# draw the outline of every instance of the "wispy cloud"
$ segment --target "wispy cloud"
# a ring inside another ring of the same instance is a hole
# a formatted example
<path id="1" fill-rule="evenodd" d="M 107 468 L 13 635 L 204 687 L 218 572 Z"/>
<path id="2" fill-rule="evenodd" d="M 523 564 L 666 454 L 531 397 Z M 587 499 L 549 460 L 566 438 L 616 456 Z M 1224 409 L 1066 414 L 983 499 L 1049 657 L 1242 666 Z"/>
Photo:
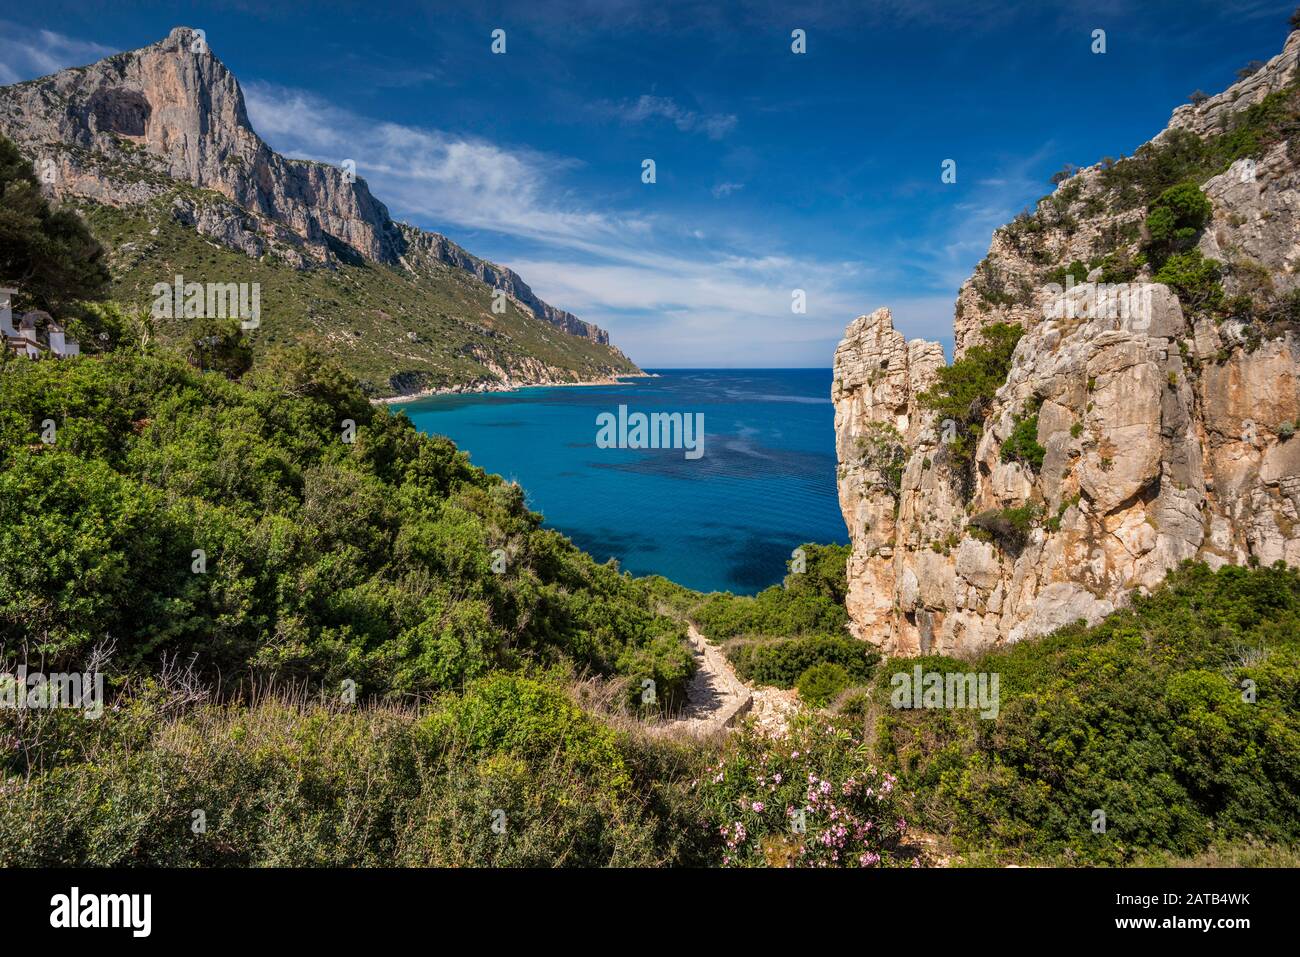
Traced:
<path id="1" fill-rule="evenodd" d="M 598 110 L 616 116 L 626 123 L 638 123 L 658 118 L 669 121 L 681 132 L 700 132 L 715 140 L 720 139 L 735 129 L 738 121 L 734 114 L 724 113 L 705 113 L 683 108 L 672 98 L 648 94 L 643 94 L 635 101 L 618 104 L 600 104 Z"/>
<path id="2" fill-rule="evenodd" d="M 1010 164 L 966 194 L 947 228 L 920 224 L 913 242 L 894 240 L 894 256 L 873 256 L 877 269 L 850 259 L 831 260 L 784 248 L 779 230 L 715 217 L 706 210 L 654 212 L 578 188 L 583 164 L 572 158 L 469 134 L 376 120 L 305 90 L 256 81 L 244 85 L 249 114 L 256 130 L 283 154 L 338 164 L 349 158 L 395 215 L 453 233 L 480 232 L 468 245 L 481 255 L 507 249 L 514 254 L 498 257 L 520 272 L 543 298 L 607 327 L 633 358 L 650 365 L 825 364 L 851 317 L 889 303 L 906 333 L 946 338 L 950 331 L 953 292 L 987 244 L 989 233 L 1020 204 L 1035 156 Z M 114 50 L 51 31 L 25 30 L 0 21 L 0 82 L 13 82 L 95 60 Z M 627 123 L 665 121 L 685 133 L 720 139 L 736 127 L 735 115 L 687 109 L 668 97 L 647 95 L 636 100 L 597 106 Z M 899 262 L 920 279 L 913 293 L 885 296 L 882 290 L 899 288 Z M 709 192 L 719 200 L 746 189 L 742 181 L 718 180 Z M 807 296 L 807 312 L 797 313 L 790 308 L 796 288 Z"/>
<path id="3" fill-rule="evenodd" d="M 646 224 L 635 216 L 618 218 L 569 203 L 551 187 L 575 161 L 522 147 L 508 148 L 481 138 L 365 118 L 307 92 L 255 81 L 244 87 L 249 116 L 256 130 L 283 154 L 337 164 L 351 158 L 378 197 L 403 215 L 425 217 L 463 227 L 487 230 L 549 243 L 596 249 L 615 234 L 644 231 Z"/>
<path id="4" fill-rule="evenodd" d="M 51 30 L 27 28 L 5 20 L 0 20 L 0 85 L 6 85 L 50 74 L 71 66 L 85 65 L 118 51 L 96 43 L 79 40 Z"/>
<path id="5" fill-rule="evenodd" d="M 859 262 L 822 262 L 751 243 L 733 231 L 723 236 L 670 217 L 623 211 L 594 197 L 579 201 L 564 184 L 565 174 L 579 167 L 574 160 L 455 133 L 368 119 L 307 92 L 254 82 L 244 88 L 251 122 L 273 147 L 289 155 L 335 163 L 351 158 L 374 192 L 400 216 L 437 224 L 439 228 L 484 230 L 531 243 L 538 253 L 508 261 L 546 300 L 613 329 L 616 340 L 635 357 L 651 362 L 706 363 L 724 361 L 770 364 L 773 353 L 812 365 L 825 361 L 849 318 L 865 309 L 861 289 L 870 274 Z M 807 313 L 792 312 L 793 290 L 806 292 Z M 722 182 L 714 192 L 720 196 L 739 190 L 743 184 Z"/>

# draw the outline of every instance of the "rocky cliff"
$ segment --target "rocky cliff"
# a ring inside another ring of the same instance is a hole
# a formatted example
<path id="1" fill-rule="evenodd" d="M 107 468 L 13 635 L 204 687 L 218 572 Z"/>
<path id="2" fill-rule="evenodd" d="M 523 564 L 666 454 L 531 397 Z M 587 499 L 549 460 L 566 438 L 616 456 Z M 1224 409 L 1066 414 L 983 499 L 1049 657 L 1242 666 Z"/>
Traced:
<path id="1" fill-rule="evenodd" d="M 515 272 L 477 258 L 441 235 L 394 222 L 361 178 L 333 166 L 282 157 L 264 143 L 250 125 L 238 81 L 191 28 L 178 27 L 159 43 L 35 80 L 0 88 L 0 133 L 17 142 L 55 198 L 125 208 L 163 202 L 175 221 L 224 246 L 257 258 L 267 256 L 300 270 L 358 260 L 400 268 L 424 277 L 441 276 L 438 264 L 462 270 L 488 286 L 505 290 L 517 309 L 568 334 L 608 347 L 608 335 L 602 330 L 540 300 Z M 622 354 L 612 349 L 607 372 L 636 371 Z"/>
<path id="2" fill-rule="evenodd" d="M 886 308 L 853 321 L 835 355 L 834 398 L 841 506 L 852 541 L 847 605 L 857 633 L 891 654 L 964 653 L 1045 633 L 1079 619 L 1093 622 L 1157 584 L 1185 558 L 1211 563 L 1300 563 L 1300 403 L 1300 212 L 1298 32 L 1266 67 L 1217 96 L 1176 109 L 1168 128 L 1132 155 L 1061 175 L 1057 190 L 995 234 L 988 256 L 960 290 L 956 309 L 954 366 L 946 366 L 938 344 L 903 340 Z M 1204 217 L 1175 189 L 1193 182 L 1208 202 Z M 992 369 L 997 386 L 980 385 Z"/>

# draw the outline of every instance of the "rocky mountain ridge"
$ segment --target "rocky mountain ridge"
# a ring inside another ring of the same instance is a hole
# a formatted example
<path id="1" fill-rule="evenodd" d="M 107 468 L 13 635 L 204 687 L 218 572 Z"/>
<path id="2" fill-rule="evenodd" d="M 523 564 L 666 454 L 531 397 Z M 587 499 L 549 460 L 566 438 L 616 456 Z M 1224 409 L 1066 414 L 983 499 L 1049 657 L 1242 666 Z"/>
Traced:
<path id="1" fill-rule="evenodd" d="M 847 603 L 855 631 L 890 654 L 965 653 L 1046 633 L 1080 619 L 1091 623 L 1157 584 L 1181 561 L 1300 564 L 1300 401 L 1300 207 L 1296 68 L 1300 33 L 1292 33 L 1282 53 L 1220 95 L 1176 109 L 1168 128 L 1132 156 L 1063 174 L 1055 192 L 995 234 L 988 256 L 962 288 L 956 305 L 954 366 L 946 366 L 939 344 L 904 340 L 886 308 L 854 320 L 836 352 L 834 385 L 840 502 L 852 542 Z M 1190 181 L 1207 201 L 1206 218 L 1162 249 L 1162 220 L 1187 194 L 1168 191 Z M 975 396 L 980 375 L 996 367 L 1001 386 Z M 953 408 L 953 395 L 972 402 L 947 419 L 935 410 Z"/>
<path id="2" fill-rule="evenodd" d="M 0 89 L 0 130 L 32 161 L 47 191 L 56 199 L 80 204 L 88 202 L 123 209 L 163 203 L 176 222 L 227 248 L 303 270 L 360 261 L 389 266 L 421 279 L 441 280 L 445 267 L 461 270 L 491 288 L 504 290 L 517 311 L 608 351 L 604 374 L 637 371 L 603 330 L 545 302 L 513 271 L 477 258 L 443 236 L 395 221 L 356 173 L 325 164 L 282 157 L 253 131 L 238 82 L 193 29 L 178 27 L 158 43 L 44 77 Z"/>

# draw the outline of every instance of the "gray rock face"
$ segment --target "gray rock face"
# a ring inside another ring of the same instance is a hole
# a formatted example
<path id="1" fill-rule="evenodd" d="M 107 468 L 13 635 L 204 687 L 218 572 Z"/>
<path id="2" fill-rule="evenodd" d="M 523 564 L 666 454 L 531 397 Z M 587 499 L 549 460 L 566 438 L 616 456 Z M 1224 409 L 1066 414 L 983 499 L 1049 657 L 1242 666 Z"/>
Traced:
<path id="1" fill-rule="evenodd" d="M 537 317 L 573 335 L 589 339 L 604 345 L 609 345 L 608 333 L 596 326 L 585 322 L 570 313 L 547 304 L 535 295 L 529 286 L 512 270 L 480 259 L 440 234 L 424 231 L 403 223 L 397 225 L 404 240 L 403 261 L 409 268 L 417 268 L 431 261 L 441 262 L 472 273 L 489 286 L 504 290 L 511 299 Z"/>
<path id="2" fill-rule="evenodd" d="M 969 504 L 956 495 L 941 434 L 928 421 L 916 398 L 931 382 L 937 363 L 916 364 L 916 357 L 932 355 L 933 343 L 903 344 L 884 309 L 855 321 L 837 351 L 834 392 L 841 505 L 851 537 L 848 608 L 858 634 L 892 654 L 965 653 L 1042 634 L 1079 619 L 1094 622 L 1127 602 L 1132 592 L 1150 590 L 1184 559 L 1241 563 L 1251 557 L 1300 565 L 1300 437 L 1286 439 L 1273 424 L 1300 418 L 1300 345 L 1293 336 L 1269 341 L 1252 352 L 1237 347 L 1227 361 L 1192 372 L 1188 364 L 1198 341 L 1216 353 L 1221 349 L 1213 323 L 1193 330 L 1169 288 L 1151 283 L 1138 288 L 1150 311 L 1131 316 L 1044 320 L 1028 331 L 1016 348 L 1007 382 L 998 392 L 976 453 L 977 483 Z M 969 522 L 971 515 L 1028 505 L 1039 517 L 1018 555 L 980 538 Z M 1037 441 L 1047 450 L 1040 470 L 1002 460 L 1001 451 L 1017 417 L 1037 405 Z M 881 434 L 904 437 L 907 457 L 896 492 L 882 472 Z"/>
<path id="3" fill-rule="evenodd" d="M 1145 209 L 1141 207 L 1106 211 L 1105 163 L 1085 168 L 1059 184 L 1054 194 L 1040 202 L 1035 213 L 1042 230 L 1033 234 L 1031 245 L 1009 225 L 995 232 L 985 261 L 962 286 L 957 299 L 954 329 L 956 357 L 979 340 L 981 328 L 996 322 L 1012 322 L 1027 328 L 1037 322 L 1051 293 L 1043 287 L 1044 264 L 1061 265 L 1092 260 L 1098 253 L 1122 244 L 1130 254 L 1139 252 Z M 1200 240 L 1200 249 L 1207 256 L 1240 268 L 1230 269 L 1222 284 L 1230 296 L 1248 288 L 1261 269 L 1269 275 L 1273 291 L 1281 293 L 1300 288 L 1300 221 L 1296 207 L 1300 200 L 1300 163 L 1288 143 L 1280 143 L 1252 164 L 1243 159 L 1201 186 L 1214 208 L 1213 221 Z M 1254 74 L 1198 105 L 1186 104 L 1175 109 L 1169 123 L 1151 142 L 1161 145 L 1178 129 L 1206 138 L 1227 130 L 1233 119 L 1268 96 L 1295 84 L 1300 60 L 1300 31 L 1291 33 L 1281 52 Z M 1147 270 L 1139 279 L 1152 278 Z"/>
<path id="4" fill-rule="evenodd" d="M 1248 321 L 1194 318 L 1168 286 L 1151 282 L 1149 271 L 1120 286 L 1088 282 L 1067 290 L 1049 288 L 1043 277 L 1050 266 L 1089 261 L 1120 237 L 1136 252 L 1145 209 L 1108 211 L 1101 166 L 1080 171 L 1046 201 L 1048 227 L 1033 233 L 1035 247 L 1004 228 L 995 234 L 988 259 L 960 291 L 954 327 L 959 358 L 992 322 L 1015 322 L 1025 330 L 977 439 L 973 494 L 961 497 L 941 425 L 917 400 L 944 361 L 937 344 L 904 341 L 884 309 L 852 321 L 836 353 L 834 390 L 840 503 L 852 542 L 847 603 L 855 632 L 894 656 L 934 652 L 961 655 L 1043 634 L 1080 619 L 1093 623 L 1159 583 L 1185 558 L 1212 564 L 1283 561 L 1300 567 L 1300 434 L 1300 336 L 1286 323 L 1262 333 Z M 1201 253 L 1232 265 L 1222 281 L 1227 295 L 1250 291 L 1249 282 L 1266 282 L 1274 295 L 1296 290 L 1300 249 L 1300 166 L 1283 143 L 1269 150 L 1245 176 L 1244 160 L 1203 184 L 1214 218 L 1200 238 Z M 1266 68 L 1217 97 L 1176 110 L 1170 125 L 1208 136 L 1225 127 L 1231 115 L 1294 82 L 1300 32 Z M 1002 454 L 1016 424 L 1036 415 L 1036 441 L 1044 450 L 1041 467 Z M 1018 543 L 998 540 L 976 516 L 1006 516 L 1007 509 L 1031 516 Z M 881 443 L 901 448 L 902 465 L 889 471 Z"/>
<path id="5" fill-rule="evenodd" d="M 297 268 L 328 264 L 347 254 L 412 269 L 431 259 L 467 270 L 489 285 L 498 286 L 539 318 L 571 334 L 608 344 L 606 332 L 540 300 L 517 274 L 474 257 L 444 237 L 392 222 L 386 207 L 371 194 L 364 180 L 333 166 L 285 158 L 268 147 L 250 126 L 238 81 L 190 28 L 176 27 L 163 41 L 82 67 L 0 89 L 0 132 L 14 140 L 45 177 L 49 191 L 56 197 L 83 197 L 118 207 L 146 202 L 184 181 L 201 192 L 177 205 L 176 218 L 215 240 L 254 257 L 273 252 Z"/>

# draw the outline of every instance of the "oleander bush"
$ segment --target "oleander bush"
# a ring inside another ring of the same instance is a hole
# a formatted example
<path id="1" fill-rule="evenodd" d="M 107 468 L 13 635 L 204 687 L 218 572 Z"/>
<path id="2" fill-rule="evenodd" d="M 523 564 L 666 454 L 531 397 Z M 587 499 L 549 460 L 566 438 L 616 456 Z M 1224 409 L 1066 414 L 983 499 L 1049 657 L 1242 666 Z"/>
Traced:
<path id="1" fill-rule="evenodd" d="M 776 742 L 748 726 L 730 739 L 721 757 L 704 771 L 693 792 L 721 849 L 721 864 L 730 867 L 879 867 L 897 865 L 907 857 L 899 849 L 908 827 L 899 809 L 895 775 L 876 768 L 860 729 L 827 715 L 804 715 L 793 722 L 788 737 Z"/>

